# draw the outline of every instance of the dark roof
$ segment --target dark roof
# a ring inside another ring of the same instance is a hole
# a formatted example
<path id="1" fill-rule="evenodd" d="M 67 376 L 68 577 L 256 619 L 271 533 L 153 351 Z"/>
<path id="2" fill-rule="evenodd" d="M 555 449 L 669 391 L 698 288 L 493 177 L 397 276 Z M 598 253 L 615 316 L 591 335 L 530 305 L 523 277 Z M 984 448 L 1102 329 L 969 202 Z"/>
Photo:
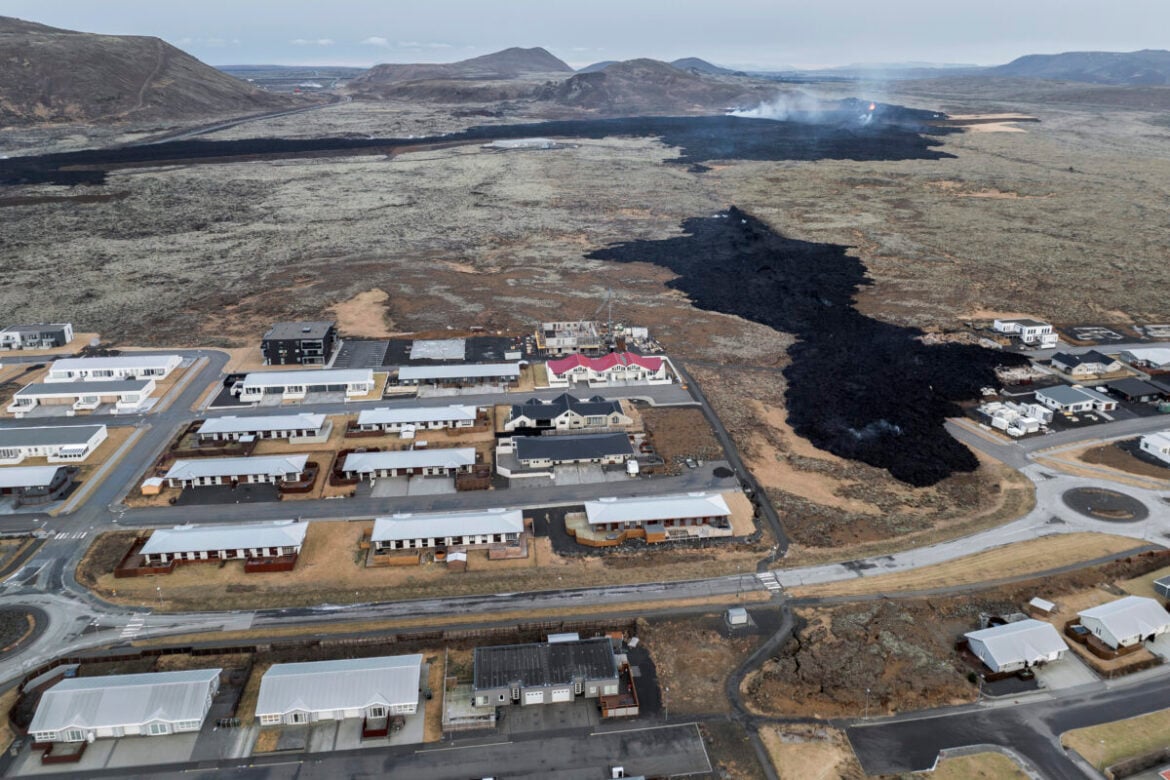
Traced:
<path id="1" fill-rule="evenodd" d="M 87 443 L 102 425 L 85 425 L 83 426 L 57 426 L 18 428 L 7 428 L 0 430 L 0 447 L 25 447 L 51 445 L 81 445 Z"/>
<path id="2" fill-rule="evenodd" d="M 3 328 L 4 331 L 25 333 L 32 332 L 60 332 L 65 330 L 69 326 L 68 323 L 40 323 L 38 324 L 31 324 L 13 325 Z"/>
<path id="3" fill-rule="evenodd" d="M 307 322 L 288 321 L 273 324 L 263 338 L 267 340 L 283 340 L 324 339 L 328 334 L 330 329 L 334 327 L 335 323 L 331 321 Z"/>
<path id="4" fill-rule="evenodd" d="M 571 409 L 583 416 L 601 415 L 606 416 L 616 412 L 621 412 L 620 402 L 607 400 L 600 396 L 594 396 L 585 401 L 566 393 L 549 401 L 533 398 L 521 404 L 513 404 L 509 420 L 524 417 L 532 419 L 549 419 L 557 417 Z"/>
<path id="5" fill-rule="evenodd" d="M 1091 350 L 1085 353 L 1076 355 L 1067 353 L 1056 353 L 1051 357 L 1052 362 L 1071 367 L 1075 367 L 1087 363 L 1099 363 L 1104 365 L 1108 365 L 1114 362 L 1114 359 L 1107 356 L 1096 350 Z"/>
<path id="6" fill-rule="evenodd" d="M 1108 383 L 1107 387 L 1112 391 L 1119 393 L 1127 397 L 1135 397 L 1164 394 L 1166 391 L 1154 385 L 1139 379 L 1133 378 L 1127 378 Z"/>
<path id="7" fill-rule="evenodd" d="M 525 437 L 516 439 L 516 456 L 520 461 L 545 459 L 556 461 L 563 461 L 599 458 L 612 455 L 633 455 L 633 448 L 626 433 L 606 433 L 587 435 L 550 435 Z"/>
<path id="8" fill-rule="evenodd" d="M 1170 396 L 1170 378 L 1151 378 L 1148 383 L 1159 389 L 1164 393 Z"/>
<path id="9" fill-rule="evenodd" d="M 481 647 L 475 648 L 473 687 L 480 690 L 511 687 L 518 684 L 523 687 L 567 684 L 579 679 L 590 680 L 604 680 L 617 678 L 616 662 L 611 642 L 608 638 L 600 637 L 572 642 L 542 643 Z"/>

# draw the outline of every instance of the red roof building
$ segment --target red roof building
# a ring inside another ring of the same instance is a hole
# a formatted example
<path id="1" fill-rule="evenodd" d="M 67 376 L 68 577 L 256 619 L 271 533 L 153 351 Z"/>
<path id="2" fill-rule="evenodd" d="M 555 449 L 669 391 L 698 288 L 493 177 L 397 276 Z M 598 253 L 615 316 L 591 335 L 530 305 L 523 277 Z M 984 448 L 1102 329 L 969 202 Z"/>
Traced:
<path id="1" fill-rule="evenodd" d="M 547 363 L 550 384 L 555 386 L 582 381 L 592 384 L 607 384 L 615 380 L 627 382 L 668 381 L 664 360 L 660 357 L 644 356 L 628 352 L 614 352 L 596 358 L 575 354 Z"/>

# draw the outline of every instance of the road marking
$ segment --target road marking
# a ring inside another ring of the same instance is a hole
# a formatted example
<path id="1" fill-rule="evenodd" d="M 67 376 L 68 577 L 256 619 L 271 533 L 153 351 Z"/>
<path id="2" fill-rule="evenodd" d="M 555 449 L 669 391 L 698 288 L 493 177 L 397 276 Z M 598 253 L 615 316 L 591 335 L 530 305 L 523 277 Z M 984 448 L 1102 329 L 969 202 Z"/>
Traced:
<path id="1" fill-rule="evenodd" d="M 74 539 L 84 539 L 88 535 L 88 531 L 77 531 L 73 532 L 63 531 L 58 533 L 53 537 L 57 540 Z"/>
<path id="2" fill-rule="evenodd" d="M 766 571 L 764 572 L 757 572 L 756 577 L 760 582 L 769 592 L 777 592 L 783 590 L 783 586 L 779 581 L 777 575 L 772 571 Z"/>
<path id="3" fill-rule="evenodd" d="M 120 638 L 133 638 L 145 627 L 145 619 L 139 615 L 134 615 L 121 630 Z"/>

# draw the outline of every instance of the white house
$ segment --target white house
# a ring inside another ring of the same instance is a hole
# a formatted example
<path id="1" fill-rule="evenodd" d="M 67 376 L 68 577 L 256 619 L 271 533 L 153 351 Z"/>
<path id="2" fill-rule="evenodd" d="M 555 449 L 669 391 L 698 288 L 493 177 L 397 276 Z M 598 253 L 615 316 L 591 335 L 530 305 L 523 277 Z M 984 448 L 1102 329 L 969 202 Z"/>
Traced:
<path id="1" fill-rule="evenodd" d="M 465 405 L 450 405 L 438 407 L 380 408 L 361 410 L 357 420 L 357 428 L 363 431 L 376 431 L 397 432 L 409 427 L 420 429 L 464 428 L 473 427 L 477 421 L 478 411 L 476 407 Z"/>
<path id="2" fill-rule="evenodd" d="M 1139 444 L 1140 450 L 1149 454 L 1170 466 L 1170 431 L 1162 431 L 1144 435 L 1140 439 Z"/>
<path id="3" fill-rule="evenodd" d="M 646 532 L 648 541 L 663 541 L 673 538 L 729 536 L 734 532 L 730 524 L 731 511 L 721 493 L 696 493 L 625 498 L 604 498 L 585 502 L 586 519 L 591 529 L 596 531 L 617 532 L 640 529 Z"/>
<path id="4" fill-rule="evenodd" d="M 500 440 L 496 451 L 501 454 L 513 454 L 522 466 L 527 469 L 550 468 L 557 465 L 589 463 L 614 465 L 623 463 L 635 455 L 629 436 L 625 433 L 596 433 L 561 435 L 522 436 Z"/>
<path id="5" fill-rule="evenodd" d="M 371 479 L 381 477 L 414 476 L 452 476 L 458 473 L 469 473 L 476 462 L 476 448 L 443 448 L 394 451 L 354 452 L 346 455 L 340 469 L 348 479 Z"/>
<path id="6" fill-rule="evenodd" d="M 1132 365 L 1159 370 L 1170 370 L 1170 348 L 1160 347 L 1153 347 L 1149 348 L 1136 348 L 1120 352 L 1119 359 Z"/>
<path id="7" fill-rule="evenodd" d="M 511 432 L 517 429 L 556 430 L 575 430 L 591 428 L 601 429 L 628 426 L 632 424 L 632 419 L 623 412 L 620 401 L 611 401 L 598 396 L 583 400 L 566 393 L 548 401 L 534 398 L 520 404 L 512 405 L 509 416 L 503 427 L 504 431 Z"/>
<path id="8" fill-rule="evenodd" d="M 1076 413 L 1090 411 L 1111 411 L 1117 409 L 1117 401 L 1099 392 L 1075 386 L 1058 385 L 1037 390 L 1035 396 L 1037 401 L 1050 409 L 1066 413 Z"/>
<path id="9" fill-rule="evenodd" d="M 1051 324 L 1032 319 L 1024 318 L 1022 319 L 995 319 L 992 326 L 994 331 L 1014 336 L 1023 344 L 1044 349 L 1056 347 L 1058 338 Z"/>
<path id="10" fill-rule="evenodd" d="M 29 384 L 17 391 L 6 410 L 19 418 L 39 406 L 69 406 L 72 411 L 93 411 L 104 405 L 113 405 L 115 413 L 134 413 L 148 408 L 156 386 L 154 378 L 81 382 L 50 382 Z"/>
<path id="11" fill-rule="evenodd" d="M 75 338 L 72 323 L 50 323 L 48 324 L 16 325 L 7 327 L 0 331 L 0 351 L 50 349 L 67 345 Z"/>
<path id="12" fill-rule="evenodd" d="M 491 509 L 487 510 L 449 513 L 403 514 L 376 518 L 371 538 L 375 551 L 382 552 L 390 550 L 457 547 L 475 547 L 516 542 L 525 531 L 523 515 L 520 510 Z"/>
<path id="13" fill-rule="evenodd" d="M 236 483 L 276 483 L 301 481 L 306 467 L 308 454 L 292 454 L 288 455 L 223 458 L 204 458 L 193 460 L 176 460 L 164 477 L 168 485 L 175 487 L 187 487 Z"/>
<path id="14" fill-rule="evenodd" d="M 1109 647 L 1114 648 L 1127 647 L 1156 637 L 1170 630 L 1170 614 L 1152 598 L 1129 596 L 1079 612 L 1080 623 Z"/>
<path id="15" fill-rule="evenodd" d="M 178 355 L 141 355 L 132 353 L 111 357 L 71 358 L 54 361 L 51 365 L 45 379 L 47 383 L 58 382 L 163 379 L 182 364 L 182 358 Z"/>
<path id="16" fill-rule="evenodd" d="M 423 658 L 421 654 L 282 664 L 273 664 L 262 677 L 255 711 L 260 725 L 303 724 L 326 720 L 341 720 L 351 718 L 381 719 L 393 715 L 414 715 L 418 707 Z"/>
<path id="17" fill-rule="evenodd" d="M 106 425 L 0 428 L 0 465 L 16 465 L 28 458 L 44 457 L 48 463 L 83 462 L 107 437 Z"/>
<path id="18" fill-rule="evenodd" d="M 220 560 L 269 558 L 298 554 L 303 545 L 309 524 L 288 520 L 263 523 L 208 525 L 186 525 L 154 530 L 140 552 L 147 564 L 165 564 L 173 560 Z"/>
<path id="19" fill-rule="evenodd" d="M 63 679 L 44 692 L 28 729 L 36 743 L 92 741 L 99 738 L 117 738 L 134 735 L 153 736 L 199 731 L 218 690 L 222 668 Z"/>
<path id="20" fill-rule="evenodd" d="M 367 369 L 323 369 L 319 370 L 259 372 L 248 373 L 243 380 L 232 387 L 231 392 L 239 396 L 241 401 L 258 403 L 266 396 L 279 395 L 282 400 L 302 400 L 310 393 L 343 392 L 347 398 L 366 396 L 375 390 L 374 371 Z"/>
<path id="21" fill-rule="evenodd" d="M 558 360 L 547 361 L 547 370 L 549 385 L 555 387 L 568 387 L 571 383 L 586 382 L 592 387 L 632 384 L 666 384 L 671 382 L 664 359 L 660 357 L 639 355 L 628 352 L 616 352 L 596 357 L 589 357 L 579 354 L 573 354 Z"/>
<path id="22" fill-rule="evenodd" d="M 1122 364 L 1117 360 L 1095 350 L 1091 350 L 1081 354 L 1059 353 L 1054 354 L 1051 359 L 1051 364 L 1053 368 L 1075 378 L 1083 378 L 1099 376 L 1115 373 L 1122 369 Z"/>
<path id="23" fill-rule="evenodd" d="M 969 649 L 993 672 L 1010 672 L 1059 660 L 1069 648 L 1056 629 L 1049 623 L 1033 619 L 1028 619 L 965 633 Z"/>
<path id="24" fill-rule="evenodd" d="M 236 441 L 250 437 L 257 440 L 268 439 L 284 439 L 300 442 L 320 442 L 328 439 L 332 430 L 332 424 L 324 414 L 305 414 L 249 416 L 245 417 L 229 416 L 205 419 L 198 431 L 198 438 L 203 441 Z"/>

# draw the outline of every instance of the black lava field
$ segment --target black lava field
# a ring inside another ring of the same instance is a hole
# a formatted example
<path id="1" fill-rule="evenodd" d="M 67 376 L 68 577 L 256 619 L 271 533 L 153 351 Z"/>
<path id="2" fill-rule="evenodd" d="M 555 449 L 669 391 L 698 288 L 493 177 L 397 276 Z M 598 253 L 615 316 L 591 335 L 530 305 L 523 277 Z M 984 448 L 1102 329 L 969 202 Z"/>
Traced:
<path id="1" fill-rule="evenodd" d="M 883 105 L 871 120 L 861 121 L 862 115 L 852 108 L 792 121 L 724 116 L 680 117 L 640 117 L 590 120 L 569 120 L 510 125 L 474 127 L 459 133 L 419 138 L 335 138 L 301 139 L 261 138 L 226 141 L 190 140 L 0 159 L 0 185 L 47 183 L 64 185 L 104 183 L 107 171 L 118 168 L 178 163 L 391 153 L 420 147 L 536 137 L 599 139 L 611 136 L 655 137 L 681 150 L 681 156 L 668 162 L 698 167 L 705 161 L 720 159 L 810 161 L 824 159 L 876 160 L 939 159 L 954 156 L 937 149 L 941 142 L 929 136 L 953 131 L 926 125 L 930 113 Z"/>
<path id="2" fill-rule="evenodd" d="M 971 472 L 979 466 L 976 457 L 943 429 L 944 418 L 961 414 L 955 402 L 979 397 L 981 387 L 996 384 L 995 366 L 1024 364 L 1024 357 L 970 345 L 923 345 L 920 330 L 881 322 L 859 313 L 852 304 L 858 287 L 869 283 L 864 265 L 839 245 L 805 242 L 780 236 L 759 220 L 734 207 L 713 217 L 687 219 L 682 226 L 686 236 L 656 241 L 635 241 L 596 251 L 587 257 L 606 261 L 655 263 L 679 275 L 667 285 L 686 293 L 697 307 L 742 317 L 799 337 L 789 351 L 792 363 L 786 368 L 788 420 L 795 431 L 823 450 L 888 470 L 893 477 L 915 486 L 929 486 L 957 472 Z"/>

